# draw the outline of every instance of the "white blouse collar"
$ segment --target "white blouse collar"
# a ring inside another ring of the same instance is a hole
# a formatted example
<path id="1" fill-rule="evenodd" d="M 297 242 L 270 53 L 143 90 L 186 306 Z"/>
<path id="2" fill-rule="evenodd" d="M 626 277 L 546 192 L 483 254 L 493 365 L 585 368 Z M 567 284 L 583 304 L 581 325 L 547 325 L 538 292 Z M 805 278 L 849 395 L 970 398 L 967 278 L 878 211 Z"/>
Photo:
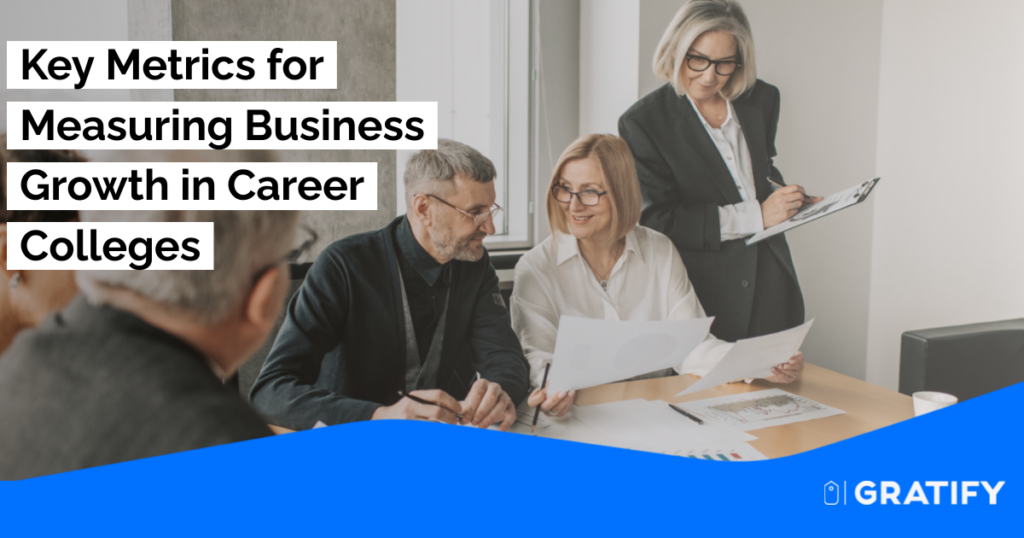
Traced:
<path id="1" fill-rule="evenodd" d="M 690 103 L 697 115 L 697 116 L 704 125 L 706 129 L 713 129 L 703 116 L 692 99 L 686 93 L 686 98 Z M 733 111 L 732 101 L 726 100 L 727 104 L 727 117 L 722 123 L 721 128 L 723 128 L 731 122 L 734 116 Z"/>
<path id="2" fill-rule="evenodd" d="M 555 233 L 555 239 L 557 246 L 557 260 L 556 265 L 560 265 L 569 259 L 579 254 L 578 240 L 571 234 L 567 234 L 557 231 Z M 624 253 L 632 252 L 641 263 L 645 263 L 636 235 L 635 227 L 625 235 L 626 243 Z"/>

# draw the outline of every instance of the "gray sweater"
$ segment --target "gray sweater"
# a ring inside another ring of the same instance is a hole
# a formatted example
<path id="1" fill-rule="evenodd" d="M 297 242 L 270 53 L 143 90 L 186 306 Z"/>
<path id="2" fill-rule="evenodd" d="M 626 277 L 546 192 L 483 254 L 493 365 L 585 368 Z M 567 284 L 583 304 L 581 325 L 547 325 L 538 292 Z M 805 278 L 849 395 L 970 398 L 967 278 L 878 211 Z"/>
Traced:
<path id="1" fill-rule="evenodd" d="M 183 341 L 152 326 L 132 314 L 109 307 L 94 307 L 79 296 L 65 311 L 49 316 L 37 329 L 23 332 L 0 359 L 0 480 L 21 479 L 234 442 L 272 435 L 264 421 L 234 391 L 223 385 L 207 365 L 202 355 Z"/>

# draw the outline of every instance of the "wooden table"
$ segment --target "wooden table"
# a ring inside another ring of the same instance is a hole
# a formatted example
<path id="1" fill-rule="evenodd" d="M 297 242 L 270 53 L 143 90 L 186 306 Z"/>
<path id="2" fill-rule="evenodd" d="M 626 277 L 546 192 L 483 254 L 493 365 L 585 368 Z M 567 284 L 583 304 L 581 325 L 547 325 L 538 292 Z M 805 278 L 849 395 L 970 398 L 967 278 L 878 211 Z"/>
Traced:
<path id="1" fill-rule="evenodd" d="M 690 375 L 608 384 L 578 391 L 575 403 L 580 406 L 634 399 L 659 400 L 674 403 L 741 393 L 747 393 L 775 387 L 845 411 L 842 415 L 759 429 L 750 432 L 759 438 L 749 444 L 770 458 L 788 456 L 834 443 L 914 417 L 912 398 L 827 369 L 807 363 L 797 382 L 789 384 L 775 384 L 762 380 L 755 380 L 752 384 L 736 383 L 723 385 L 678 398 L 673 396 L 695 382 L 698 378 Z M 597 444 L 613 444 L 612 440 L 601 434 L 569 431 L 550 437 Z M 277 434 L 288 433 L 293 430 L 271 425 L 271 429 Z"/>
<path id="2" fill-rule="evenodd" d="M 755 380 L 752 384 L 736 383 L 723 385 L 677 398 L 673 396 L 693 384 L 699 378 L 688 375 L 611 384 L 580 390 L 575 398 L 578 406 L 642 398 L 648 400 L 662 400 L 672 403 L 750 392 L 775 387 L 845 411 L 846 414 L 784 425 L 769 427 L 751 431 L 758 439 L 749 443 L 770 458 L 787 456 L 814 449 L 881 428 L 914 417 L 912 398 L 812 364 L 806 364 L 798 380 L 790 384 L 775 384 L 762 380 Z"/>

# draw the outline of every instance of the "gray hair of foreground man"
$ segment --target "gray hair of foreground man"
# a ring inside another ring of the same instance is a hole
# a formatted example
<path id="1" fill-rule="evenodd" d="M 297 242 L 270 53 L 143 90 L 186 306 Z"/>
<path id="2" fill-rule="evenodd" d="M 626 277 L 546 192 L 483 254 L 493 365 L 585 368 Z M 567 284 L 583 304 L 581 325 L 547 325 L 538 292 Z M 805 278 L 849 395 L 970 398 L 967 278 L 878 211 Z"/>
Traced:
<path id="1" fill-rule="evenodd" d="M 281 261 L 293 245 L 299 218 L 298 211 L 81 211 L 82 222 L 214 222 L 214 270 L 195 270 L 165 271 L 161 270 L 79 271 L 76 278 L 82 291 L 92 302 L 105 303 L 110 290 L 130 290 L 147 299 L 189 312 L 200 322 L 214 323 L 227 317 L 246 297 L 253 285 L 258 272 Z M 126 224 L 125 229 L 130 230 L 131 226 Z"/>
<path id="2" fill-rule="evenodd" d="M 422 150 L 408 161 L 404 175 L 405 193 L 407 207 L 411 207 L 413 199 L 416 195 L 427 193 L 442 196 L 450 194 L 452 189 L 452 181 L 456 175 L 462 174 L 480 183 L 492 182 L 496 176 L 496 170 L 492 162 L 480 152 L 465 144 L 447 139 L 438 139 L 438 150 Z"/>

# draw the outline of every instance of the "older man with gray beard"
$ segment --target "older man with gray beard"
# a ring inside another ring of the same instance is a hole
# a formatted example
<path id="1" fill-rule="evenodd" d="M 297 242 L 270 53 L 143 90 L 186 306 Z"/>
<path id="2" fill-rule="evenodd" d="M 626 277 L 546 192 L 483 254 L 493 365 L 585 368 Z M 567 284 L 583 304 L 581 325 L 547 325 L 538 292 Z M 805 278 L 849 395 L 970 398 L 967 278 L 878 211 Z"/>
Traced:
<path id="1" fill-rule="evenodd" d="M 134 222 L 212 222 L 214 226 L 214 271 L 79 271 L 76 276 L 82 292 L 67 308 L 45 319 L 39 326 L 20 335 L 0 362 L 0 480 L 27 478 L 272 435 L 264 420 L 223 382 L 259 347 L 276 322 L 288 291 L 287 261 L 293 257 L 298 213 L 287 211 L 139 211 L 112 213 L 83 211 L 82 222 L 124 221 L 126 229 Z"/>
<path id="2" fill-rule="evenodd" d="M 274 424 L 294 429 L 309 429 L 319 421 L 329 425 L 354 421 L 389 418 L 440 421 L 485 427 L 498 422 L 506 430 L 516 419 L 515 407 L 528 391 L 528 367 L 498 288 L 498 280 L 483 246 L 483 238 L 495 232 L 492 218 L 500 209 L 495 203 L 495 168 L 487 158 L 468 146 L 449 140 L 439 140 L 437 150 L 423 150 L 409 161 L 405 175 L 407 213 L 383 229 L 338 240 L 321 253 L 288 308 L 286 321 L 250 394 L 250 402 Z"/>

